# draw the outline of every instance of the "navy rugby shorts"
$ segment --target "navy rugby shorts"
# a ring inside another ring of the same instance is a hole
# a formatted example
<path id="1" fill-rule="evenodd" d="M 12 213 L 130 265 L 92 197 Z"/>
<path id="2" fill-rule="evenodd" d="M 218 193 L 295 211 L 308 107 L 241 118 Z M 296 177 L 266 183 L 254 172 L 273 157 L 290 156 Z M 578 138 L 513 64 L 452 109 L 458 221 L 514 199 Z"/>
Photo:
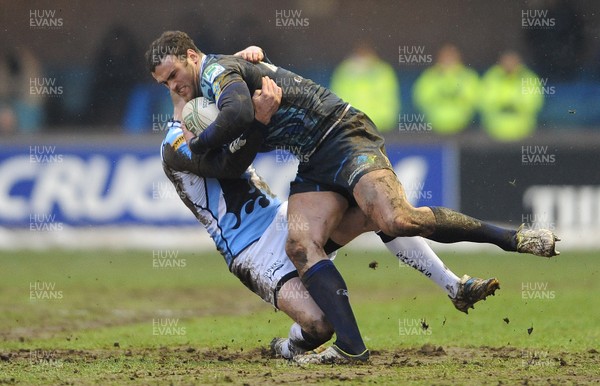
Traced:
<path id="1" fill-rule="evenodd" d="M 393 170 L 392 166 L 387 157 L 384 146 L 384 139 L 378 132 L 374 124 L 367 115 L 358 110 L 351 107 L 335 129 L 326 136 L 306 161 L 301 157 L 296 178 L 290 185 L 290 195 L 299 193 L 317 191 L 332 191 L 343 195 L 354 206 L 353 190 L 356 184 L 362 176 L 372 171 L 383 169 Z"/>

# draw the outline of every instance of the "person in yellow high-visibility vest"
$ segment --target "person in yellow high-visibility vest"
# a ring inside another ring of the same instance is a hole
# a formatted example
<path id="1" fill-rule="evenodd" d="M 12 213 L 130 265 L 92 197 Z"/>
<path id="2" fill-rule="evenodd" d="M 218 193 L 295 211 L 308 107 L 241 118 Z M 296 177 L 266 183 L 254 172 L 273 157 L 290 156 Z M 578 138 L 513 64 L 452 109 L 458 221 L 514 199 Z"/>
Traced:
<path id="1" fill-rule="evenodd" d="M 341 98 L 355 107 L 367 114 L 381 132 L 393 130 L 398 126 L 401 102 L 400 103 L 399 81 L 393 67 L 379 57 L 369 43 L 362 41 L 356 47 L 351 55 L 337 66 L 331 78 L 330 89 Z"/>
<path id="2" fill-rule="evenodd" d="M 554 93 L 554 88 L 548 86 L 534 73 L 523 64 L 520 57 L 516 52 L 509 51 L 501 55 L 499 62 L 488 70 L 482 78 L 482 94 L 480 107 L 483 127 L 492 138 L 503 142 L 515 141 L 525 138 L 533 134 L 537 125 L 537 115 L 542 107 L 544 94 Z"/>
<path id="3" fill-rule="evenodd" d="M 418 78 L 413 88 L 413 99 L 416 106 L 425 116 L 425 120 L 430 123 L 433 131 L 440 134 L 453 134 L 461 131 L 471 124 L 476 111 L 479 94 L 479 76 L 475 71 L 463 65 L 460 53 L 456 46 L 448 44 L 441 48 L 435 65 L 425 70 Z"/>

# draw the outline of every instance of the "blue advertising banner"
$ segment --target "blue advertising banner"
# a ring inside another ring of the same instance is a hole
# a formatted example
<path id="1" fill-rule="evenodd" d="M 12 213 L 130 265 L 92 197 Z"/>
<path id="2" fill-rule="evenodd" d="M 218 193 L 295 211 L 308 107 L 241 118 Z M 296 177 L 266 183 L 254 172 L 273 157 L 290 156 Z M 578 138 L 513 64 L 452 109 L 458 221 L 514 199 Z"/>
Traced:
<path id="1" fill-rule="evenodd" d="M 171 226 L 195 224 L 196 220 L 180 201 L 170 182 L 164 175 L 157 146 L 147 146 L 136 148 L 115 145 L 62 145 L 0 146 L 0 226 L 52 231 L 66 226 L 133 225 Z M 457 173 L 457 155 L 455 149 L 444 146 L 407 146 L 389 145 L 388 154 L 396 172 L 403 183 L 408 199 L 415 205 L 441 205 L 458 208 Z M 290 180 L 294 177 L 298 161 L 288 153 L 271 152 L 259 155 L 255 162 L 256 169 L 267 181 L 275 192 L 283 197 L 287 196 Z"/>
<path id="2" fill-rule="evenodd" d="M 98 225 L 162 225 L 193 224 L 196 220 L 179 200 L 177 194 L 163 172 L 157 146 L 138 149 L 124 148 L 116 145 L 108 147 L 81 147 L 45 145 L 17 148 L 0 148 L 0 224 L 6 226 L 27 227 L 33 230 L 49 230 L 67 225 L 75 226 Z"/>
<path id="3" fill-rule="evenodd" d="M 414 206 L 445 206 L 458 209 L 459 205 L 458 184 L 458 153 L 455 148 L 447 145 L 392 145 L 386 145 L 389 159 L 405 190 L 408 199 Z M 289 190 L 289 183 L 295 176 L 298 163 L 294 156 L 286 152 L 275 151 L 265 154 L 259 154 L 254 163 L 256 170 L 268 183 L 276 194 L 281 197 L 287 197 Z"/>

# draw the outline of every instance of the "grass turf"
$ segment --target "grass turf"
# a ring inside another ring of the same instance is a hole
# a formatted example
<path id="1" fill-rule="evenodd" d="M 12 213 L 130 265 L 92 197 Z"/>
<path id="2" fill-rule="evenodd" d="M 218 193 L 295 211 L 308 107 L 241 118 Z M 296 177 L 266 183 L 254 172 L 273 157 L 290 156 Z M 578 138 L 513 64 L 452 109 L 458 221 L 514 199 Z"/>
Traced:
<path id="1" fill-rule="evenodd" d="M 388 382 L 431 383 L 565 382 L 584 383 L 599 379 L 600 310 L 597 253 L 566 253 L 553 260 L 516 254 L 441 254 L 447 265 L 457 274 L 499 278 L 502 289 L 467 315 L 457 312 L 442 291 L 416 271 L 400 264 L 388 254 L 341 250 L 335 262 L 347 281 L 351 300 L 366 343 L 374 351 L 371 365 L 331 369 L 327 366 L 299 368 L 281 360 L 269 358 L 264 351 L 273 335 L 286 336 L 290 321 L 243 287 L 229 272 L 218 253 L 187 253 L 167 250 L 119 252 L 90 251 L 0 252 L 0 299 L 3 311 L 0 315 L 0 383 L 115 383 L 236 383 L 261 384 L 285 381 L 295 383 Z M 372 261 L 378 262 L 376 270 L 368 267 Z"/>

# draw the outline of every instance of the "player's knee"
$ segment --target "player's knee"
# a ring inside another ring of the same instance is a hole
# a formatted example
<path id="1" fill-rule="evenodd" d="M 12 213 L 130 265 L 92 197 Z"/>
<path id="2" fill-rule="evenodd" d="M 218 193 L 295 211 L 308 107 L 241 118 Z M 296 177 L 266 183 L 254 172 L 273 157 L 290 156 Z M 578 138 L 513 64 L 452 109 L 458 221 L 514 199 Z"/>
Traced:
<path id="1" fill-rule="evenodd" d="M 385 223 L 382 227 L 383 232 L 394 237 L 407 237 L 421 235 L 424 231 L 423 224 L 418 214 L 415 211 L 409 210 L 408 211 L 404 211 L 399 214 L 394 215 L 387 218 Z"/>
<path id="2" fill-rule="evenodd" d="M 286 242 L 286 253 L 293 262 L 305 261 L 307 256 L 307 249 L 304 243 L 301 242 L 297 239 L 289 237 Z"/>
<path id="3" fill-rule="evenodd" d="M 299 257 L 299 256 L 306 255 L 306 248 L 300 241 L 296 239 L 288 238 L 286 242 L 285 243 L 285 251 L 292 261 L 293 261 Z"/>

